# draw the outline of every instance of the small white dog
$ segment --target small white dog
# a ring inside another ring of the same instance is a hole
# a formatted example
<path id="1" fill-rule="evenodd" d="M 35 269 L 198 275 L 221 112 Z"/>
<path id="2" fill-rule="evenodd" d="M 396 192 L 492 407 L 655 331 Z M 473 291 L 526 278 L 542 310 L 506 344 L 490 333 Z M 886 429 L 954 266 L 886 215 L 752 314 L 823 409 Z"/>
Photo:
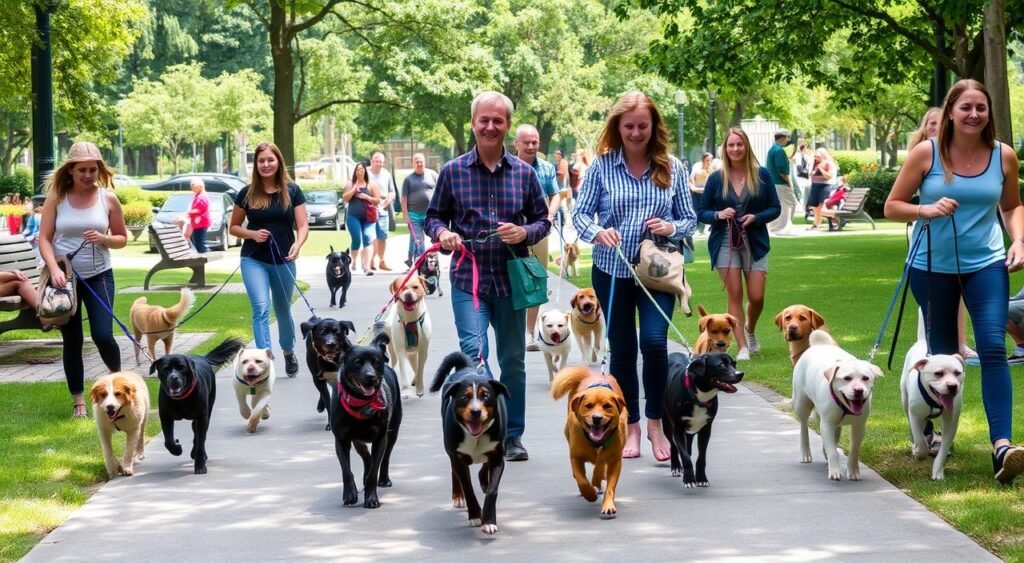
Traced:
<path id="1" fill-rule="evenodd" d="M 419 276 L 412 276 L 395 296 L 403 277 L 396 278 L 390 285 L 390 291 L 395 297 L 395 301 L 385 322 L 390 338 L 389 346 L 392 364 L 396 369 L 401 389 L 414 385 L 417 396 L 422 396 L 424 392 L 424 368 L 427 359 L 432 329 L 426 303 L 426 280 Z"/>
<path id="2" fill-rule="evenodd" d="M 553 380 L 556 374 L 566 366 L 571 348 L 570 338 L 570 314 L 556 310 L 550 310 L 541 313 L 538 319 L 536 330 L 537 341 L 546 361 L 549 372 L 549 385 Z"/>
<path id="3" fill-rule="evenodd" d="M 801 425 L 801 463 L 812 462 L 809 441 L 808 419 L 812 409 L 817 412 L 824 453 L 828 462 L 828 478 L 839 481 L 841 477 L 838 443 L 842 426 L 851 425 L 851 445 L 848 457 L 847 473 L 850 480 L 860 480 L 859 456 L 871 403 L 871 395 L 875 379 L 883 374 L 881 369 L 866 361 L 860 360 L 838 347 L 827 332 L 815 329 L 809 338 L 810 346 L 794 367 L 792 384 L 793 392 L 792 405 Z"/>
<path id="4" fill-rule="evenodd" d="M 909 425 L 913 444 L 912 455 L 919 460 L 927 457 L 932 449 L 928 439 L 934 434 L 932 419 L 942 416 L 942 441 L 932 466 L 932 480 L 944 480 L 944 465 L 956 434 L 963 400 L 963 389 L 965 372 L 963 358 L 958 355 L 937 355 L 927 356 L 927 346 L 923 315 L 919 309 L 918 340 L 908 352 L 905 360 L 900 383 L 902 403 Z"/>
<path id="5" fill-rule="evenodd" d="M 247 420 L 247 432 L 255 433 L 260 420 L 270 418 L 270 400 L 275 379 L 275 373 L 271 349 L 252 349 L 242 348 L 235 357 L 233 368 L 234 378 L 233 385 L 241 416 Z"/>

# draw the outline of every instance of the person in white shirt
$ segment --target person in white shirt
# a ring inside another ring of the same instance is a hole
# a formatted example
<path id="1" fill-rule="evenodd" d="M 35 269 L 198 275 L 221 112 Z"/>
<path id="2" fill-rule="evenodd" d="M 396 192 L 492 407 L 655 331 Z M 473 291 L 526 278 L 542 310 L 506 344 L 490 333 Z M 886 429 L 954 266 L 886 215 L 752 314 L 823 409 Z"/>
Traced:
<path id="1" fill-rule="evenodd" d="M 376 237 L 373 243 L 374 252 L 371 258 L 371 268 L 389 272 L 392 268 L 387 265 L 384 257 L 390 224 L 389 209 L 396 197 L 396 187 L 390 172 L 384 167 L 385 161 L 385 155 L 380 151 L 376 151 L 372 155 L 368 172 L 369 179 L 378 186 L 380 201 L 378 205 L 378 217 L 376 229 Z"/>

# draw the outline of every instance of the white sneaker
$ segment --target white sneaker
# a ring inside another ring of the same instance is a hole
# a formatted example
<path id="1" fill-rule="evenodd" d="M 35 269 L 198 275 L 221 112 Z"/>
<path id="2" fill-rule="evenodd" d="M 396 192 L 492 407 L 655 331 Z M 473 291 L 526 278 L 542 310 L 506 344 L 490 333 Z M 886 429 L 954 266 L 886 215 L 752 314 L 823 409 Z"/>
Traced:
<path id="1" fill-rule="evenodd" d="M 750 360 L 750 354 L 747 348 L 743 348 L 739 350 L 736 356 L 736 361 L 746 361 Z"/>
<path id="2" fill-rule="evenodd" d="M 540 351 L 539 345 L 535 338 L 536 337 L 532 337 L 526 347 L 526 350 L 533 352 Z"/>
<path id="3" fill-rule="evenodd" d="M 756 354 L 760 352 L 759 342 L 755 334 L 747 330 L 745 326 L 743 328 L 745 337 L 750 354 Z"/>

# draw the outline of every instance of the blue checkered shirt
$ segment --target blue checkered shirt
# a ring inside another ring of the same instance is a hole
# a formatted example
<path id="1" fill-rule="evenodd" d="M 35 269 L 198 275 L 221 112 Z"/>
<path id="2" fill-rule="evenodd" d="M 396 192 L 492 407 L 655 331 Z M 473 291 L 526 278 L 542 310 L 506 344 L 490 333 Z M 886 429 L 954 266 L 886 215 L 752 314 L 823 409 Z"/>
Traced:
<path id="1" fill-rule="evenodd" d="M 556 177 L 556 171 L 554 165 L 549 162 L 535 156 L 533 165 L 538 177 L 539 182 L 544 192 L 547 197 L 552 197 L 556 195 L 560 192 Z"/>
<path id="2" fill-rule="evenodd" d="M 533 167 L 505 151 L 493 173 L 479 159 L 475 149 L 445 164 L 441 169 L 434 194 L 426 213 L 425 230 L 432 240 L 438 240 L 443 232 L 450 230 L 460 235 L 465 244 L 476 257 L 479 270 L 479 294 L 500 297 L 509 296 L 511 291 L 506 264 L 512 257 L 508 247 L 497 236 L 480 243 L 473 240 L 495 232 L 499 222 L 523 226 L 527 231 L 526 241 L 512 247 L 518 256 L 528 256 L 527 247 L 544 239 L 551 228 L 545 196 Z M 472 277 L 471 262 L 467 259 L 462 265 L 451 269 L 451 281 L 454 287 L 466 292 L 472 292 Z"/>
<path id="3" fill-rule="evenodd" d="M 637 252 L 645 229 L 644 224 L 650 218 L 657 217 L 673 223 L 676 231 L 669 238 L 676 241 L 692 234 L 697 223 L 684 166 L 677 158 L 671 156 L 672 180 L 670 188 L 659 188 L 651 180 L 649 167 L 638 179 L 629 173 L 621 149 L 598 157 L 593 165 L 587 169 L 579 190 L 579 196 L 572 213 L 573 224 L 583 241 L 592 242 L 599 232 L 613 226 L 622 236 L 621 248 L 626 258 L 631 260 Z M 619 258 L 615 249 L 596 244 L 593 249 L 593 263 L 602 271 L 618 278 L 627 278 L 631 276 L 628 265 Z"/>

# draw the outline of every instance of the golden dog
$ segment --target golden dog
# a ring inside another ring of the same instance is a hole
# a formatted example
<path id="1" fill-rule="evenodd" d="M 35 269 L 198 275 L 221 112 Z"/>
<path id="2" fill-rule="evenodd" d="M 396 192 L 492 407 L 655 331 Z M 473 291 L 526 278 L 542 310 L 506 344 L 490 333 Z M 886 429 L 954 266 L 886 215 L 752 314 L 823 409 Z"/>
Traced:
<path id="1" fill-rule="evenodd" d="M 790 349 L 790 359 L 794 366 L 809 346 L 809 337 L 812 331 L 821 328 L 825 325 L 825 319 L 813 309 L 801 304 L 795 304 L 787 307 L 775 317 L 775 323 L 779 330 L 783 332 Z"/>
<path id="2" fill-rule="evenodd" d="M 90 395 L 93 405 L 93 413 L 103 452 L 106 469 L 109 478 L 119 475 L 131 476 L 134 472 L 133 464 L 136 459 L 143 459 L 145 439 L 144 431 L 150 405 L 149 391 L 142 377 L 132 372 L 118 372 L 102 376 L 91 386 Z M 114 457 L 111 438 L 115 431 L 125 432 L 127 436 L 123 456 L 120 462 Z"/>
<path id="3" fill-rule="evenodd" d="M 578 291 L 572 298 L 570 302 L 572 309 L 570 319 L 570 327 L 574 336 L 584 364 L 599 362 L 605 329 L 605 322 L 600 304 L 593 289 L 585 288 Z"/>
<path id="4" fill-rule="evenodd" d="M 590 502 L 596 501 L 603 481 L 607 480 L 601 512 L 603 518 L 614 518 L 616 514 L 614 499 L 622 465 L 622 453 L 626 440 L 627 415 L 624 397 L 615 379 L 609 376 L 593 373 L 586 366 L 576 366 L 561 370 L 552 384 L 552 396 L 557 400 L 571 392 L 565 429 L 573 475 L 583 497 Z M 588 482 L 585 465 L 589 462 L 594 465 L 592 477 Z"/>
<path id="5" fill-rule="evenodd" d="M 564 246 L 563 258 L 565 262 L 564 269 L 567 279 L 568 277 L 577 278 L 577 268 L 576 264 L 579 257 L 579 247 L 578 242 L 574 243 L 565 243 Z"/>
<path id="6" fill-rule="evenodd" d="M 395 302 L 385 321 L 385 329 L 390 337 L 388 345 L 391 363 L 397 373 L 401 390 L 413 385 L 417 396 L 422 396 L 424 389 L 424 371 L 429 349 L 432 327 L 426 304 L 426 282 L 423 276 L 411 276 L 405 286 L 398 290 L 403 278 L 396 278 L 389 286 L 390 293 L 395 296 Z"/>
<path id="7" fill-rule="evenodd" d="M 148 305 L 146 297 L 139 297 L 133 304 L 130 310 L 130 320 L 135 339 L 140 342 L 144 334 L 147 340 L 147 348 L 150 358 L 156 360 L 155 345 L 157 341 L 163 341 L 166 355 L 171 354 L 173 343 L 175 326 L 194 303 L 194 296 L 189 288 L 183 287 L 180 292 L 181 297 L 178 303 L 171 307 L 164 307 L 156 305 Z M 136 345 L 135 350 L 136 363 L 140 363 L 139 349 Z"/>
<path id="8" fill-rule="evenodd" d="M 696 341 L 693 351 L 695 355 L 713 352 L 726 353 L 731 343 L 733 336 L 739 329 L 739 320 L 729 314 L 708 314 L 702 305 L 698 305 L 699 321 L 699 329 L 700 333 Z"/>

